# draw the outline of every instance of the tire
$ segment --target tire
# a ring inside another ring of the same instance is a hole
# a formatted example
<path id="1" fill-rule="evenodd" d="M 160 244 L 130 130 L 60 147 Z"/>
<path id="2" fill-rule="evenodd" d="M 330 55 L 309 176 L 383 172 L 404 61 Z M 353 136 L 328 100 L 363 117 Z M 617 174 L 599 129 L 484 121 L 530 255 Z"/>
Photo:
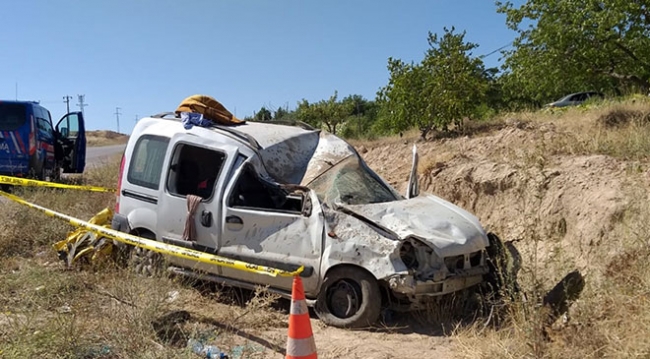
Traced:
<path id="1" fill-rule="evenodd" d="M 321 321 L 328 325 L 345 328 L 355 328 L 371 326 L 379 319 L 381 307 L 381 295 L 379 286 L 376 279 L 364 269 L 348 266 L 332 268 L 326 276 L 317 299 L 315 310 Z"/>
<path id="2" fill-rule="evenodd" d="M 163 272 L 163 259 L 160 254 L 140 247 L 133 246 L 129 248 L 128 259 L 128 265 L 135 274 L 147 277 L 151 277 L 159 275 Z M 142 234 L 134 233 L 132 235 L 140 236 L 144 238 L 155 240 L 155 236 L 150 233 L 146 232 Z"/>
<path id="3" fill-rule="evenodd" d="M 46 171 L 46 161 L 44 160 L 41 166 L 37 179 L 41 181 L 45 181 L 47 180 Z"/>
<path id="4" fill-rule="evenodd" d="M 51 181 L 54 182 L 60 182 L 61 180 L 61 169 L 58 164 L 59 163 L 55 163 L 55 165 L 53 169 L 52 168 Z"/>

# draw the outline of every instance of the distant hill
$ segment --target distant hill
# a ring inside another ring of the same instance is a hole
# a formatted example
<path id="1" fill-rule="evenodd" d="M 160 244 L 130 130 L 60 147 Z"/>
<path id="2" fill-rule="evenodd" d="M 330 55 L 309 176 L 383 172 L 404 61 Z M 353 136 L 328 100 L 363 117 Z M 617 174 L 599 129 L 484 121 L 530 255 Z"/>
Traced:
<path id="1" fill-rule="evenodd" d="M 86 131 L 87 142 L 87 146 L 93 147 L 98 146 L 102 146 L 118 144 L 123 144 L 127 143 L 129 136 L 127 135 L 118 133 L 114 131 L 108 130 L 98 130 L 94 131 Z"/>

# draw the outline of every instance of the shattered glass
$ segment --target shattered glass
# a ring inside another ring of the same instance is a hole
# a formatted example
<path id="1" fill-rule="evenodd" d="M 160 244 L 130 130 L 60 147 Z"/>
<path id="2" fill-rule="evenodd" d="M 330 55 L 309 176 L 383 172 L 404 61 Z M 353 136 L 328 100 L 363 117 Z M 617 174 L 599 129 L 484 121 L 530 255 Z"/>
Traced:
<path id="1" fill-rule="evenodd" d="M 329 169 L 311 182 L 308 186 L 316 192 L 321 202 L 331 204 L 343 203 L 349 205 L 380 203 L 395 201 L 403 198 L 397 192 L 385 183 L 356 156 L 350 156 Z"/>

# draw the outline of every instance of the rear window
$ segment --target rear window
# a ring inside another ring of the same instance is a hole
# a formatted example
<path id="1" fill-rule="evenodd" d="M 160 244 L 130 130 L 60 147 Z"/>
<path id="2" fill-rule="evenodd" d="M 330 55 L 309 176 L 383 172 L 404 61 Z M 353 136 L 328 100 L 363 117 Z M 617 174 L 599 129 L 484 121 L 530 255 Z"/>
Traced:
<path id="1" fill-rule="evenodd" d="M 161 176 L 163 163 L 169 142 L 169 138 L 149 135 L 144 135 L 137 141 L 129 167 L 127 179 L 130 183 L 144 187 L 158 190 Z"/>
<path id="2" fill-rule="evenodd" d="M 26 112 L 26 106 L 22 104 L 0 103 L 0 130 L 7 131 L 13 131 L 18 129 L 25 124 L 27 119 Z"/>

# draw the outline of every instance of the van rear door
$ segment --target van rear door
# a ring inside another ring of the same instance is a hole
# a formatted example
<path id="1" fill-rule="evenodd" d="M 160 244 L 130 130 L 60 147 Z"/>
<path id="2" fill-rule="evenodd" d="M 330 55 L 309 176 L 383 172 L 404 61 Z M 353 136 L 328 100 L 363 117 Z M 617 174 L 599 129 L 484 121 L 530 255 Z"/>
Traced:
<path id="1" fill-rule="evenodd" d="M 0 173 L 11 174 L 24 174 L 28 172 L 30 159 L 28 145 L 30 126 L 28 122 L 28 106 L 22 103 L 0 102 Z"/>
<path id="2" fill-rule="evenodd" d="M 64 173 L 84 173 L 86 158 L 86 142 L 84 118 L 82 112 L 71 112 L 62 117 L 55 127 L 57 135 L 57 141 L 60 146 L 56 146 L 59 152 L 56 157 L 61 161 L 61 166 Z"/>

